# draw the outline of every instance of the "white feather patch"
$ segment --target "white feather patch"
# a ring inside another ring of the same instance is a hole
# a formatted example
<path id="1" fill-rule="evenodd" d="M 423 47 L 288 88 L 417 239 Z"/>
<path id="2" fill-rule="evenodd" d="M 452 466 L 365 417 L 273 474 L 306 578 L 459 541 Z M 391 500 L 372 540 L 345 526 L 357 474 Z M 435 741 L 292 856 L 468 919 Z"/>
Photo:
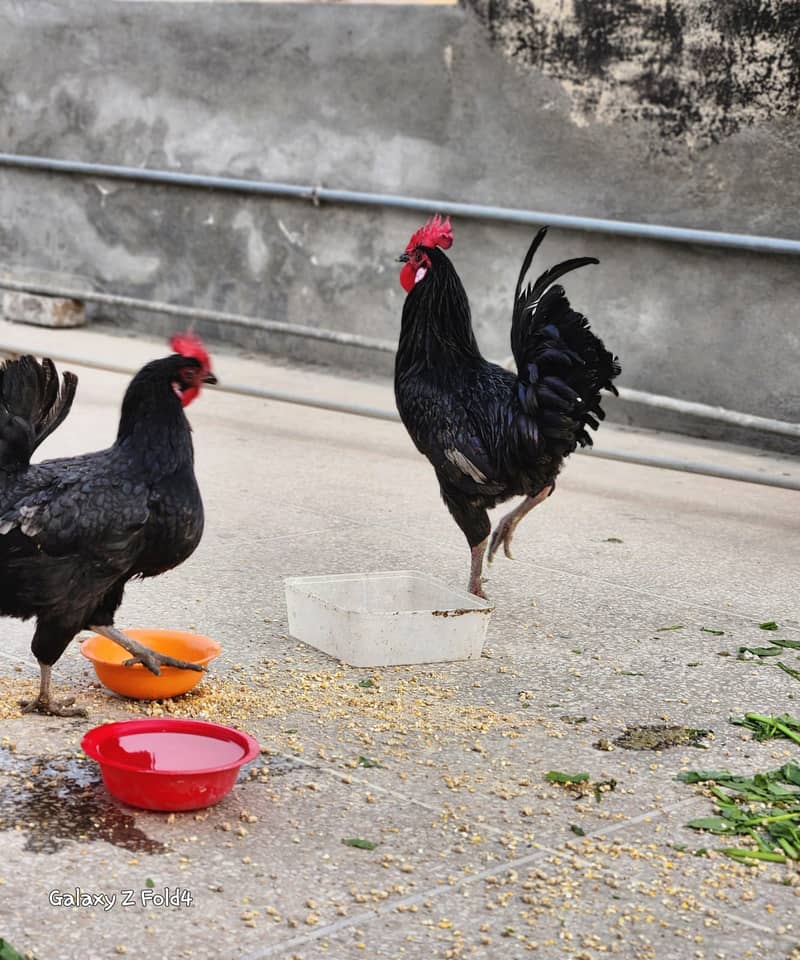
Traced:
<path id="1" fill-rule="evenodd" d="M 31 506 L 22 506 L 20 510 L 21 521 L 18 526 L 22 533 L 31 538 L 41 532 L 41 526 L 39 522 L 40 515 L 40 511 L 39 507 Z"/>
<path id="2" fill-rule="evenodd" d="M 444 451 L 445 457 L 459 469 L 463 473 L 471 478 L 478 483 L 486 483 L 487 479 L 485 475 L 465 456 L 458 450 L 452 448 Z"/>

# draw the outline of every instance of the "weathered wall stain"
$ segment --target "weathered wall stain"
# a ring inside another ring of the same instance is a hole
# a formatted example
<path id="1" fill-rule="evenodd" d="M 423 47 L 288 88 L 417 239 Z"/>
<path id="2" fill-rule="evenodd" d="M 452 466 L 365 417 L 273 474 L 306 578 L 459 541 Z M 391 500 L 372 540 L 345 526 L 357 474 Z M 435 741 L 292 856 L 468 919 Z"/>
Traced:
<path id="1" fill-rule="evenodd" d="M 493 41 L 515 62 L 559 79 L 573 101 L 573 119 L 577 124 L 643 121 L 653 126 L 661 150 L 706 146 L 752 124 L 796 113 L 800 102 L 800 0 L 496 0 L 467 0 L 490 30 Z"/>

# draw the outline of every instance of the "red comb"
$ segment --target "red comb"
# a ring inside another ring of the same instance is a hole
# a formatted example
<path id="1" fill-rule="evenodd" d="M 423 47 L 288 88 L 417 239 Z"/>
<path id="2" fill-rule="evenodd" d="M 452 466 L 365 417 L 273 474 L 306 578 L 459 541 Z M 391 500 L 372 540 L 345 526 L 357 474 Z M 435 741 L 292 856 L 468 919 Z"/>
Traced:
<path id="1" fill-rule="evenodd" d="M 210 357 L 205 347 L 200 339 L 191 330 L 186 332 L 174 335 L 170 338 L 169 343 L 174 352 L 187 357 L 192 357 L 200 361 L 206 369 L 210 369 Z"/>
<path id="2" fill-rule="evenodd" d="M 453 235 L 449 216 L 443 220 L 437 214 L 413 234 L 406 248 L 407 254 L 417 247 L 425 247 L 432 248 L 438 246 L 444 250 L 449 249 L 453 242 Z"/>

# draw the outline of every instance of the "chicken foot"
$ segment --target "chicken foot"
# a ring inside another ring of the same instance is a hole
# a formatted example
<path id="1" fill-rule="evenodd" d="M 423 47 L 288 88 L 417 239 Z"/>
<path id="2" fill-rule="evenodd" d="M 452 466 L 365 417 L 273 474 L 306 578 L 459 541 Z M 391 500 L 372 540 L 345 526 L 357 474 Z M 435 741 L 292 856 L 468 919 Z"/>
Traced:
<path id="1" fill-rule="evenodd" d="M 534 496 L 528 496 L 513 510 L 501 519 L 491 537 L 487 561 L 491 564 L 501 543 L 503 545 L 504 553 L 507 558 L 513 559 L 510 548 L 515 530 L 522 518 L 535 507 L 550 496 L 554 489 L 554 483 L 544 487 Z"/>
<path id="2" fill-rule="evenodd" d="M 105 637 L 133 654 L 132 658 L 123 662 L 124 666 L 132 666 L 136 664 L 141 664 L 157 676 L 160 676 L 160 666 L 169 666 L 181 669 L 188 669 L 202 672 L 206 669 L 202 665 L 178 659 L 154 650 L 127 636 L 113 626 L 91 626 L 90 629 L 96 633 Z"/>
<path id="3" fill-rule="evenodd" d="M 76 701 L 74 697 L 59 702 L 51 699 L 50 685 L 52 666 L 40 661 L 40 689 L 36 698 L 29 701 L 22 701 L 21 705 L 23 713 L 38 712 L 44 714 L 65 717 L 87 716 L 87 711 L 82 708 L 71 706 Z"/>

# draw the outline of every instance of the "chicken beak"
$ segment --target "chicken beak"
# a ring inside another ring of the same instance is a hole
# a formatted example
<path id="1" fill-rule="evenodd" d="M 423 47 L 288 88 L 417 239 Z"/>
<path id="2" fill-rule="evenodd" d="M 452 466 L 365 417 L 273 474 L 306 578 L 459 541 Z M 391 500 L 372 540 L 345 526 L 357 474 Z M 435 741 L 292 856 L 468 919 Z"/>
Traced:
<path id="1" fill-rule="evenodd" d="M 396 262 L 398 262 L 405 263 L 409 261 L 409 257 L 407 253 L 403 253 L 403 254 L 396 258 Z"/>
<path id="2" fill-rule="evenodd" d="M 203 379 L 204 384 L 214 385 L 218 384 L 218 379 L 213 373 L 209 372 Z"/>

